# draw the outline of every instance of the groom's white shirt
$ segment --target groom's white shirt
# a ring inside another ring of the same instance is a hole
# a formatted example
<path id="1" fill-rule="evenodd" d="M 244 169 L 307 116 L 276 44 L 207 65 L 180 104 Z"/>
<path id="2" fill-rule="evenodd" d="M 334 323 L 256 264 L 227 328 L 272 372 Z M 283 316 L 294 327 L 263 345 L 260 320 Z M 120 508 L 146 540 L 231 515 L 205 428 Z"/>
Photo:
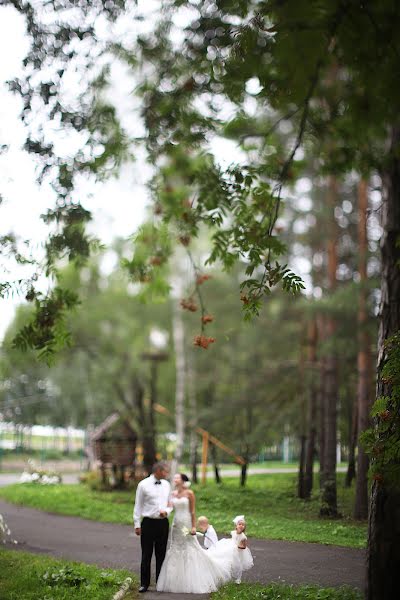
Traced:
<path id="1" fill-rule="evenodd" d="M 137 487 L 133 515 L 135 529 L 141 527 L 141 517 L 147 517 L 157 519 L 161 518 L 159 512 L 165 512 L 169 515 L 172 511 L 172 507 L 168 506 L 171 494 L 171 487 L 168 481 L 164 479 L 157 480 L 153 474 L 138 483 Z M 160 484 L 155 483 L 160 480 Z"/>

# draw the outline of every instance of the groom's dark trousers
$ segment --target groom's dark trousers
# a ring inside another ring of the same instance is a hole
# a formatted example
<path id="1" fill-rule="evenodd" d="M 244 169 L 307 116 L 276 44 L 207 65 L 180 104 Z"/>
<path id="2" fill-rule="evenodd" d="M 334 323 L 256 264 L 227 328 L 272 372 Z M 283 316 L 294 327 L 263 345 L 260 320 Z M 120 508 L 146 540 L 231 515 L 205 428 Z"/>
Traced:
<path id="1" fill-rule="evenodd" d="M 157 580 L 165 557 L 167 545 L 169 528 L 169 523 L 167 518 L 155 519 L 144 517 L 141 524 L 141 548 L 142 552 L 141 565 L 141 586 L 147 587 L 150 585 L 151 565 L 151 561 L 154 549 L 156 561 L 156 580 Z"/>

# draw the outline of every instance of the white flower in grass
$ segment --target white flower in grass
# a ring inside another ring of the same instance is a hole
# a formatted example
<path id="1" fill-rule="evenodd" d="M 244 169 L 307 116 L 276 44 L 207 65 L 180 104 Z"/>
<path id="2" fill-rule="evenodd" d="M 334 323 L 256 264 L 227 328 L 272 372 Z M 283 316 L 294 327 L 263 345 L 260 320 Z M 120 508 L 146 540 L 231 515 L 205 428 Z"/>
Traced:
<path id="1" fill-rule="evenodd" d="M 43 475 L 40 483 L 47 485 L 52 485 L 60 483 L 60 479 L 59 476 L 55 475 Z"/>
<path id="2" fill-rule="evenodd" d="M 31 472 L 25 471 L 21 474 L 19 482 L 22 483 L 35 483 L 47 485 L 51 485 L 58 484 L 62 482 L 61 476 L 59 474 L 52 472 L 36 472 L 38 471 Z"/>
<path id="3" fill-rule="evenodd" d="M 27 483 L 31 482 L 31 474 L 25 471 L 21 474 L 19 482 L 22 483 Z"/>

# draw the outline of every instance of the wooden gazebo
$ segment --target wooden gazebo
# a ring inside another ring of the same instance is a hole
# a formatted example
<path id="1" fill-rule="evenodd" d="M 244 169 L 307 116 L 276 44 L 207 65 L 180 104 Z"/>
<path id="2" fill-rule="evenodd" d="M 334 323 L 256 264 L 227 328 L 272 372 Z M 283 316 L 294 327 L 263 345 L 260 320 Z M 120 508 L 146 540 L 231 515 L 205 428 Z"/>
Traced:
<path id="1" fill-rule="evenodd" d="M 125 474 L 129 471 L 134 472 L 135 467 L 136 447 L 138 437 L 136 431 L 132 428 L 127 419 L 116 411 L 106 418 L 104 422 L 97 427 L 93 432 L 91 436 L 91 444 L 94 458 L 101 471 L 103 482 L 105 485 L 108 480 L 107 472 L 111 471 L 114 477 L 115 485 L 119 487 L 123 487 L 125 483 Z"/>

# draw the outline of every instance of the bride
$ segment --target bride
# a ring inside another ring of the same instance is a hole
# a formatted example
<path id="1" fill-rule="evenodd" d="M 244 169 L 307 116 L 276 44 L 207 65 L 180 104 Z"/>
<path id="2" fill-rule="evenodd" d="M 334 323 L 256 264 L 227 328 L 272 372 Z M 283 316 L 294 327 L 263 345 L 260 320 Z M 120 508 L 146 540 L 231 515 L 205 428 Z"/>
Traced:
<path id="1" fill-rule="evenodd" d="M 188 488 L 190 484 L 186 475 L 177 473 L 174 478 L 175 489 L 171 501 L 175 514 L 170 533 L 169 547 L 157 581 L 157 591 L 163 592 L 186 593 L 209 593 L 217 590 L 219 586 L 231 579 L 231 562 L 228 556 L 212 557 L 199 543 L 196 535 L 195 494 Z"/>

